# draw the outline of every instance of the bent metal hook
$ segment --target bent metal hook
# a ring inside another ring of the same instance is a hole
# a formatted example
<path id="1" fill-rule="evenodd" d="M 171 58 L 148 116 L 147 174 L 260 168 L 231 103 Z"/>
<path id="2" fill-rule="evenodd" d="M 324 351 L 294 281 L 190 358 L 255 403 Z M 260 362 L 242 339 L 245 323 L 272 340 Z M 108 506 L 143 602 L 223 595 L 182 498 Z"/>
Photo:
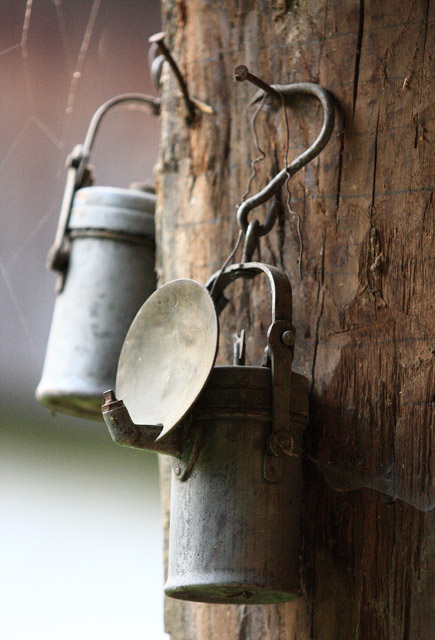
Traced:
<path id="1" fill-rule="evenodd" d="M 293 97 L 301 94 L 312 95 L 320 101 L 323 111 L 323 122 L 321 130 L 318 136 L 311 146 L 302 153 L 275 176 L 262 190 L 239 205 L 237 212 L 237 219 L 240 229 L 246 233 L 249 225 L 248 218 L 250 211 L 264 203 L 276 194 L 288 178 L 292 176 L 306 165 L 320 153 L 326 145 L 330 138 L 334 127 L 335 112 L 333 98 L 327 90 L 317 84 L 309 83 L 297 83 L 289 85 L 270 85 L 268 93 L 273 97 L 277 92 L 282 98 L 282 103 L 285 104 Z M 265 223 L 256 225 L 255 235 L 259 237 L 266 234 L 272 228 L 271 219 L 272 212 L 270 210 Z M 239 81 L 246 79 L 252 82 L 258 86 L 258 82 L 253 82 L 252 78 L 259 80 L 247 71 L 235 78 Z M 251 105 L 263 98 L 265 90 L 261 90 L 255 95 Z"/>

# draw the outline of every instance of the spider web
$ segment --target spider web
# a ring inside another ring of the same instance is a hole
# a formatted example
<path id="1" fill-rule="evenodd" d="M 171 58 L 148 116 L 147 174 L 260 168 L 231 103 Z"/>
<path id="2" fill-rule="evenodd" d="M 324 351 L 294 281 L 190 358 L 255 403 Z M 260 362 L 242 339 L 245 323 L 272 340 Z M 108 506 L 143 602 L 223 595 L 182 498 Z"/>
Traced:
<path id="1" fill-rule="evenodd" d="M 54 237 L 65 178 L 64 160 L 75 144 L 82 142 L 91 115 L 101 103 L 116 94 L 128 91 L 155 92 L 150 83 L 147 64 L 147 37 L 159 29 L 159 3 L 136 0 L 123 3 L 109 0 L 1 0 L 2 24 L 0 28 L 0 58 L 2 135 L 0 142 L 0 198 L 1 224 L 0 247 L 0 294 L 2 302 L 1 349 L 4 385 L 8 395 L 32 394 L 41 371 L 54 300 L 54 274 L 45 271 L 46 255 Z M 142 113 L 119 110 L 108 115 L 96 142 L 92 162 L 96 165 L 100 183 L 126 187 L 131 181 L 149 179 L 158 149 L 157 128 L 154 121 Z"/>
<path id="2" fill-rule="evenodd" d="M 62 455 L 87 442 L 76 435 L 82 427 L 80 423 L 68 431 L 69 421 L 58 415 L 56 421 L 47 421 L 48 413 L 34 400 L 34 390 L 40 378 L 55 298 L 55 275 L 45 269 L 46 255 L 54 239 L 66 176 L 65 159 L 76 144 L 82 142 L 92 114 L 105 100 L 124 92 L 156 93 L 150 82 L 147 62 L 148 36 L 160 30 L 160 7 L 157 0 L 0 0 L 0 118 L 0 298 L 1 428 L 5 491 L 2 496 L 6 518 L 2 532 L 2 547 L 8 550 L 2 564 L 5 568 L 3 599 L 7 604 L 0 623 L 2 637 L 60 637 L 64 638 L 93 637 L 100 632 L 109 639 L 125 632 L 132 640 L 149 631 L 154 638 L 163 637 L 161 608 L 154 596 L 159 567 L 149 568 L 150 589 L 132 576 L 132 585 L 123 585 L 124 597 L 133 588 L 137 612 L 127 620 L 105 608 L 118 578 L 109 557 L 104 559 L 100 572 L 108 571 L 108 580 L 100 579 L 98 563 L 102 548 L 96 553 L 88 539 L 99 525 L 97 504 L 90 500 L 92 515 L 86 512 L 86 499 L 79 502 L 76 519 L 72 518 L 75 490 L 73 486 L 74 464 L 68 479 L 68 462 Z M 151 178 L 158 149 L 158 125 L 148 112 L 118 108 L 109 113 L 102 124 L 91 158 L 100 185 L 124 186 Z M 32 584 L 38 584 L 28 616 L 20 616 L 21 575 L 25 576 L 27 592 L 32 593 Z M 75 603 L 75 579 L 80 590 L 87 571 L 98 571 L 90 578 L 99 592 L 86 599 L 81 591 Z M 78 529 L 65 531 L 65 539 L 56 539 L 69 517 Z M 145 620 L 136 601 L 153 602 Z M 82 432 L 100 438 L 101 431 L 85 423 Z M 83 467 L 84 490 L 88 498 L 90 471 Z M 101 450 L 96 448 L 101 473 L 94 478 L 104 478 Z M 76 556 L 83 535 L 86 559 Z M 138 540 L 145 534 L 138 521 L 135 525 Z M 108 500 L 100 488 L 93 499 Z M 150 525 L 149 535 L 158 535 L 157 525 Z M 63 488 L 58 504 L 55 497 L 60 484 Z M 67 618 L 79 602 L 78 615 Z M 56 547 L 60 555 L 60 567 L 56 562 Z M 66 520 L 60 513 L 65 506 Z M 46 487 L 48 496 L 39 487 Z M 132 540 L 127 531 L 125 540 Z"/>

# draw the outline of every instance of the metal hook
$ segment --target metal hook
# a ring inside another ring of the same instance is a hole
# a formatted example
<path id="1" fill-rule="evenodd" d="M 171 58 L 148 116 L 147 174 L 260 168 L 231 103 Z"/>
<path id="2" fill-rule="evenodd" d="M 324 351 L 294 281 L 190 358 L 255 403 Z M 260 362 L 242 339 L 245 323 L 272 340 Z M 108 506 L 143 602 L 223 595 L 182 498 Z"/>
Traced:
<path id="1" fill-rule="evenodd" d="M 148 51 L 148 63 L 151 79 L 156 90 L 159 91 L 161 83 L 161 77 L 164 61 L 165 63 L 165 56 L 161 52 L 156 42 L 150 44 Z"/>
<path id="2" fill-rule="evenodd" d="M 279 212 L 279 204 L 275 197 L 270 206 L 264 222 L 261 225 L 257 219 L 255 219 L 249 222 L 245 232 L 245 238 L 242 261 L 245 262 L 250 262 L 258 243 L 258 238 L 268 234 L 274 225 Z"/>
<path id="3" fill-rule="evenodd" d="M 189 124 L 194 120 L 196 113 L 196 109 L 203 113 L 210 115 L 214 115 L 214 109 L 209 105 L 189 95 L 187 84 L 178 66 L 165 42 L 166 32 L 160 32 L 147 39 L 151 45 L 149 52 L 149 60 L 151 76 L 155 86 L 159 87 L 163 63 L 166 60 L 169 64 L 175 76 L 180 88 L 188 114 L 187 120 Z"/>
<path id="4" fill-rule="evenodd" d="M 155 34 L 148 39 L 149 43 L 157 45 L 158 49 L 170 65 L 180 87 L 188 113 L 189 120 L 193 120 L 195 115 L 195 106 L 189 95 L 187 85 L 180 70 L 171 53 L 166 45 L 164 40 L 166 35 L 165 32 L 160 32 Z"/>
<path id="5" fill-rule="evenodd" d="M 275 98 L 275 91 L 281 96 L 284 103 L 294 96 L 300 94 L 312 95 L 320 101 L 323 111 L 323 124 L 320 132 L 313 144 L 283 169 L 259 192 L 242 203 L 237 209 L 237 220 L 240 228 L 245 234 L 248 227 L 248 216 L 250 211 L 259 206 L 278 193 L 279 189 L 283 186 L 286 180 L 301 169 L 319 154 L 326 145 L 330 138 L 333 130 L 335 114 L 333 99 L 330 93 L 319 85 L 311 83 L 297 83 L 289 85 L 265 85 L 270 89 L 266 91 Z M 246 70 L 245 77 L 240 77 L 239 81 L 247 80 L 258 86 L 260 81 L 264 88 L 255 95 L 251 105 L 264 97 L 265 83 L 251 74 Z M 258 226 L 256 232 L 258 236 L 265 235 L 272 226 L 268 215 L 266 223 Z"/>
<path id="6" fill-rule="evenodd" d="M 67 159 L 67 178 L 54 242 L 47 256 L 47 268 L 57 271 L 63 276 L 67 268 L 69 259 L 69 247 L 66 239 L 73 198 L 76 191 L 86 184 L 92 184 L 90 177 L 90 172 L 87 168 L 93 144 L 103 116 L 113 107 L 124 102 L 142 102 L 150 106 L 154 115 L 158 115 L 160 111 L 160 99 L 140 93 L 128 93 L 111 98 L 98 108 L 91 119 L 83 144 L 76 145 Z M 62 276 L 57 287 L 58 292 L 62 287 L 63 278 Z"/>

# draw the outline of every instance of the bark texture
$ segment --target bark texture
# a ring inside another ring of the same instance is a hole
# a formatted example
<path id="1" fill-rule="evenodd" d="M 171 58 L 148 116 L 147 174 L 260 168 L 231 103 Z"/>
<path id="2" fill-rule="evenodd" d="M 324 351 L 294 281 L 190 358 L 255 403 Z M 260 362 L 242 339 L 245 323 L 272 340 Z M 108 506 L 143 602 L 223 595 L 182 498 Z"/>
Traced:
<path id="1" fill-rule="evenodd" d="M 294 369 L 311 379 L 311 422 L 306 434 L 303 540 L 301 567 L 305 597 L 293 604 L 264 606 L 206 605 L 167 601 L 166 628 L 173 640 L 309 640 L 430 640 L 435 630 L 434 513 L 427 510 L 433 502 L 434 415 L 433 210 L 433 166 L 430 149 L 434 138 L 433 91 L 434 7 L 428 0 L 391 0 L 381 3 L 372 0 L 240 1 L 165 0 L 162 15 L 170 46 L 185 76 L 192 95 L 213 107 L 214 115 L 202 115 L 187 125 L 185 109 L 172 75 L 164 71 L 161 155 L 156 177 L 159 197 L 158 230 L 160 282 L 187 276 L 204 283 L 229 254 L 238 232 L 234 209 L 245 191 L 255 150 L 249 104 L 254 88 L 233 82 L 233 68 L 241 63 L 270 83 L 317 82 L 329 90 L 337 101 L 337 122 L 331 141 L 321 155 L 290 181 L 292 213 L 287 210 L 284 190 L 281 213 L 273 231 L 260 242 L 261 261 L 280 266 L 291 278 L 294 297 L 294 322 L 298 331 Z M 244 327 L 248 332 L 249 364 L 259 363 L 270 318 L 266 283 L 234 285 L 233 302 L 223 314 L 219 364 L 230 363 L 230 332 Z M 266 155 L 251 189 L 255 193 L 283 166 L 286 134 L 282 112 L 264 108 L 257 119 L 260 144 Z M 287 108 L 290 126 L 290 159 L 313 141 L 321 121 L 318 104 L 308 97 Z M 161 462 L 165 512 L 168 519 L 169 466 Z M 303 246 L 300 280 L 297 219 L 299 215 Z M 264 207 L 251 215 L 262 219 Z"/>

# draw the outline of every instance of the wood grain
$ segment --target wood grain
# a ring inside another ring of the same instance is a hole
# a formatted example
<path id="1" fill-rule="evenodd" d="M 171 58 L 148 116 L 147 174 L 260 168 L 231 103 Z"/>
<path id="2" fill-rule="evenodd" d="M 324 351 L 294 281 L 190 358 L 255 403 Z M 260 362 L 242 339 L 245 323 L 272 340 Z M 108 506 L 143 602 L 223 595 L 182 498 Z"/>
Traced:
<path id="1" fill-rule="evenodd" d="M 433 186 L 434 92 L 433 87 L 434 9 L 429 0 L 375 1 L 338 0 L 214 2 L 164 0 L 163 15 L 168 41 L 194 96 L 214 107 L 214 116 L 203 115 L 187 127 L 185 109 L 172 76 L 165 69 L 160 162 L 156 173 L 159 203 L 157 216 L 159 281 L 188 276 L 204 282 L 230 252 L 237 234 L 235 209 L 247 185 L 250 161 L 256 154 L 251 127 L 252 110 L 248 106 L 255 88 L 232 81 L 233 68 L 241 63 L 270 83 L 318 82 L 331 91 L 337 102 L 337 125 L 330 143 L 318 158 L 290 181 L 292 214 L 286 209 L 284 194 L 276 228 L 261 242 L 261 261 L 280 266 L 291 278 L 294 296 L 294 320 L 297 330 L 295 368 L 311 380 L 311 420 L 306 439 L 302 573 L 305 597 L 293 604 L 244 607 L 167 602 L 165 627 L 173 640 L 291 640 L 428 640 L 434 636 L 434 511 L 421 511 L 433 504 L 434 414 L 434 315 Z M 266 284 L 235 285 L 232 303 L 222 317 L 220 363 L 230 362 L 230 332 L 242 328 L 249 330 L 249 363 L 259 362 L 270 317 Z M 258 137 L 266 154 L 253 186 L 254 193 L 284 165 L 285 129 L 282 113 L 265 110 L 258 117 Z M 316 136 L 321 120 L 315 100 L 305 99 L 288 108 L 291 159 Z M 299 279 L 297 215 L 300 219 L 303 240 L 302 275 Z M 163 494 L 168 518 L 168 465 L 162 461 Z M 265 210 L 256 210 L 252 216 L 262 219 Z M 394 496 L 387 496 L 373 489 L 387 489 Z"/>

